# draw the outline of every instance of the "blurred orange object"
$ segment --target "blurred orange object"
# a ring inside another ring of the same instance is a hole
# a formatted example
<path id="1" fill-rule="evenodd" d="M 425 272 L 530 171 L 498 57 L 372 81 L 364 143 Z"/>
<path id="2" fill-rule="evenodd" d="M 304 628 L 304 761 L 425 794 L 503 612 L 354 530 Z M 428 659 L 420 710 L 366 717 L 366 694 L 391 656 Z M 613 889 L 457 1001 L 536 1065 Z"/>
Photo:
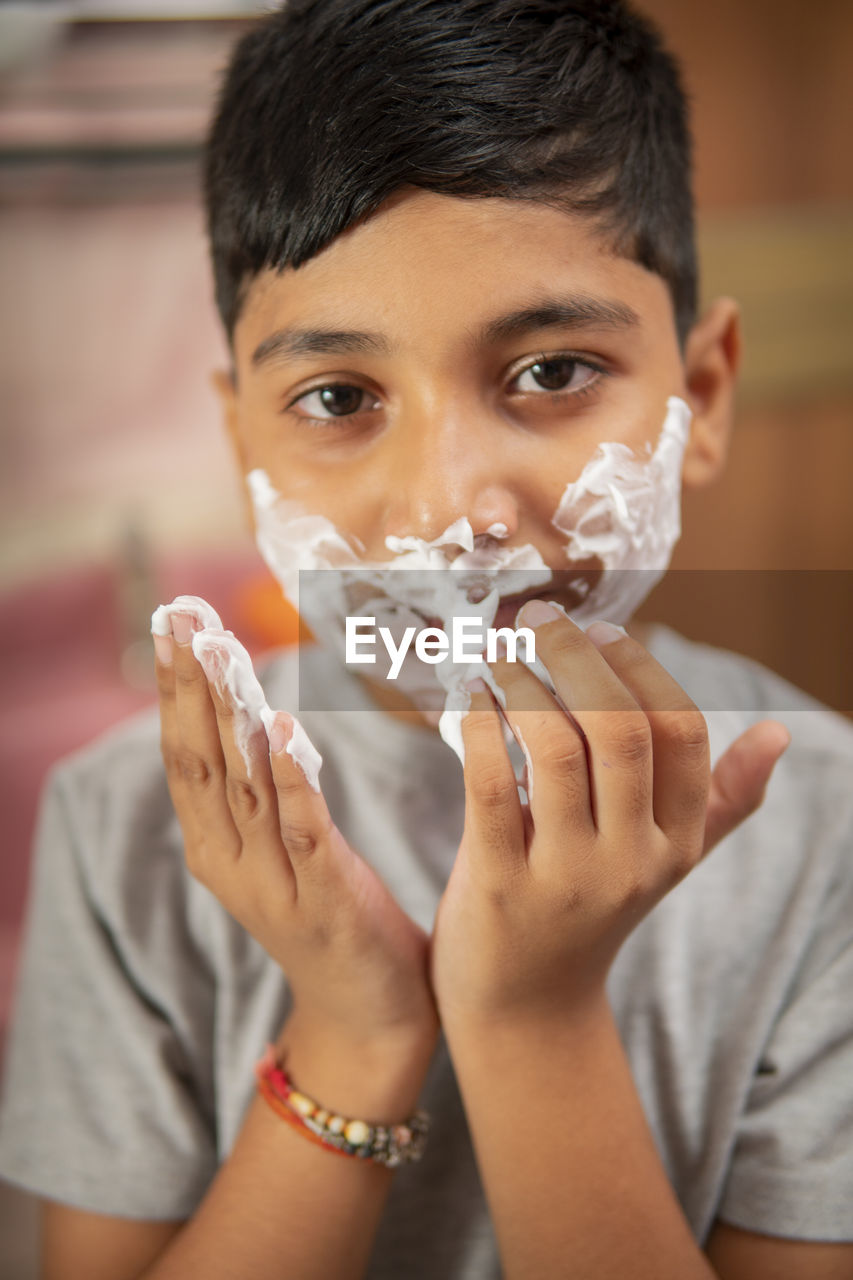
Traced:
<path id="1" fill-rule="evenodd" d="M 264 649 L 293 645 L 313 638 L 295 609 L 285 598 L 279 585 L 269 573 L 253 577 L 240 586 L 235 594 L 234 605 L 238 618 L 238 634 L 245 634 L 249 649 Z"/>

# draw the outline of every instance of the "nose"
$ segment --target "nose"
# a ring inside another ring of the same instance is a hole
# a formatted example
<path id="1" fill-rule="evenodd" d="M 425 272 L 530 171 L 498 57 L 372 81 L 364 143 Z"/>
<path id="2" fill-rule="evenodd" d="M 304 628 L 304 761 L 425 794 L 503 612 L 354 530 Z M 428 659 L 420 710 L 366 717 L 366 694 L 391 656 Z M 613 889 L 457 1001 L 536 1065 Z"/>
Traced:
<path id="1" fill-rule="evenodd" d="M 447 411 L 413 416 L 397 430 L 389 481 L 384 534 L 414 536 L 431 542 L 462 516 L 468 518 L 475 536 L 510 540 L 519 527 L 519 512 L 507 451 L 501 447 L 499 426 L 472 413 L 462 414 Z"/>

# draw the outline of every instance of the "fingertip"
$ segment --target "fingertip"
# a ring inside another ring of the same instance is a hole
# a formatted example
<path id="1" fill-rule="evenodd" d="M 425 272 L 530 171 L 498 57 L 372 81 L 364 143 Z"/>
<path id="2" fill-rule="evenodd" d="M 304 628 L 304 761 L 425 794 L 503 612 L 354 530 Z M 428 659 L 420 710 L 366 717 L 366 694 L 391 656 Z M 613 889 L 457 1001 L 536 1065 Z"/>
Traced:
<path id="1" fill-rule="evenodd" d="M 196 642 L 203 633 L 199 632 L 194 637 L 192 647 L 193 654 L 201 666 L 207 680 L 221 695 L 222 691 L 225 663 L 223 655 L 219 649 L 213 645 Z"/>
<path id="2" fill-rule="evenodd" d="M 192 643 L 193 637 L 197 629 L 195 618 L 190 613 L 177 612 L 172 615 L 172 634 L 176 643 L 183 645 L 188 645 Z"/>
<path id="3" fill-rule="evenodd" d="M 627 631 L 620 625 L 604 620 L 596 620 L 586 628 L 586 636 L 592 643 L 599 650 L 610 644 L 618 642 L 628 637 Z"/>
<path id="4" fill-rule="evenodd" d="M 495 712 L 495 704 L 487 686 L 483 685 L 482 690 L 469 690 L 469 705 L 462 712 L 462 725 L 463 731 L 472 725 L 482 724 L 486 719 L 491 719 Z"/>
<path id="5" fill-rule="evenodd" d="M 165 636 L 171 636 L 171 618 L 169 612 L 169 607 L 165 605 L 159 605 L 153 612 L 151 618 L 151 630 L 154 635 Z"/>
<path id="6" fill-rule="evenodd" d="M 293 774 L 285 764 L 285 760 L 295 770 L 314 792 L 321 794 L 319 778 L 323 757 L 312 743 L 300 721 L 287 712 L 277 711 L 263 717 L 269 741 L 271 762 L 274 766 L 274 778 L 279 786 L 293 787 Z"/>
<path id="7" fill-rule="evenodd" d="M 765 741 L 775 749 L 775 759 L 780 758 L 790 745 L 792 738 L 791 732 L 782 722 L 774 720 L 759 721 Z"/>
<path id="8" fill-rule="evenodd" d="M 468 696 L 468 705 L 463 710 L 463 720 L 473 713 L 489 711 L 493 705 L 491 695 L 485 681 L 479 676 L 465 683 L 465 691 Z"/>
<path id="9" fill-rule="evenodd" d="M 268 734 L 270 751 L 271 755 L 279 755 L 285 752 L 293 732 L 293 721 L 291 716 L 282 711 L 276 711 L 273 716 L 268 726 Z"/>
<path id="10" fill-rule="evenodd" d="M 156 658 L 162 667 L 168 667 L 172 665 L 173 661 L 172 639 L 170 635 L 164 635 L 153 632 L 152 636 L 154 649 Z"/>

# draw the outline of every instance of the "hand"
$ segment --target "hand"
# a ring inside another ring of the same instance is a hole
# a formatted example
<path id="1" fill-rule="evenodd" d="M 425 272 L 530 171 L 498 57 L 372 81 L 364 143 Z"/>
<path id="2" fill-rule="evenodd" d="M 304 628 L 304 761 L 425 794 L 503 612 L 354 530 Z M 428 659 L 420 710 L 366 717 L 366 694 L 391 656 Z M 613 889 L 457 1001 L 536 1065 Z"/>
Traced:
<path id="1" fill-rule="evenodd" d="M 437 1033 L 437 1016 L 427 977 L 428 937 L 400 908 L 372 869 L 350 847 L 332 821 L 324 800 L 285 749 L 294 723 L 284 712 L 276 714 L 270 742 L 257 714 L 236 704 L 221 679 L 216 640 L 222 632 L 206 631 L 208 677 L 191 649 L 193 632 L 202 630 L 199 613 L 172 613 L 172 637 L 156 636 L 163 753 L 170 792 L 183 833 L 188 868 L 279 964 L 291 983 L 300 1028 L 311 1027 L 315 1040 L 356 1047 L 431 1045 Z M 244 677 L 261 696 L 247 659 Z"/>
<path id="2" fill-rule="evenodd" d="M 730 747 L 711 774 L 706 721 L 681 688 L 637 641 L 600 625 L 586 634 L 556 610 L 536 625 L 545 608 L 539 601 L 521 622 L 536 627 L 536 652 L 547 668 L 563 706 L 523 664 L 499 660 L 492 669 L 506 697 L 506 719 L 527 755 L 533 783 L 528 805 L 522 805 L 504 741 L 500 714 L 486 689 L 473 694 L 471 709 L 464 719 L 466 818 L 462 842 L 437 914 L 432 943 L 432 979 L 442 1021 L 562 1018 L 570 1009 L 600 1004 L 608 971 L 622 942 L 645 915 L 721 839 L 759 805 L 772 769 L 790 739 L 785 727 L 769 720 L 751 728 Z"/>

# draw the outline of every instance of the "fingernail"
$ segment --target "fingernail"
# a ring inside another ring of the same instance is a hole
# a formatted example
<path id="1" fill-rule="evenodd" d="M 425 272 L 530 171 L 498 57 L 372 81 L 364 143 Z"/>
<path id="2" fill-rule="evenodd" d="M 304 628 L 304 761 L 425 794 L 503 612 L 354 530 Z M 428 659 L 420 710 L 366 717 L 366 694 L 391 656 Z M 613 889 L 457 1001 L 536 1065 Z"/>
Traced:
<path id="1" fill-rule="evenodd" d="M 603 620 L 597 620 L 587 628 L 586 634 L 595 646 L 599 648 L 627 637 L 628 633 L 623 627 Z"/>
<path id="2" fill-rule="evenodd" d="M 154 646 L 156 658 L 162 666 L 169 666 L 173 663 L 172 642 L 171 637 L 154 634 L 152 638 Z"/>
<path id="3" fill-rule="evenodd" d="M 473 693 L 487 692 L 487 686 L 484 680 L 480 677 L 476 677 L 466 682 L 465 687 L 468 692 Z"/>
<path id="4" fill-rule="evenodd" d="M 277 713 L 269 730 L 269 745 L 271 754 L 278 754 L 284 750 L 289 740 L 292 729 L 290 718 L 283 713 Z"/>
<path id="5" fill-rule="evenodd" d="M 540 600 L 532 600 L 524 605 L 520 611 L 519 616 L 522 624 L 532 628 L 552 622 L 557 619 L 566 616 L 552 605 Z"/>
<path id="6" fill-rule="evenodd" d="M 172 616 L 172 633 L 176 642 L 183 645 L 190 643 L 194 632 L 193 619 L 189 614 L 177 613 Z"/>

